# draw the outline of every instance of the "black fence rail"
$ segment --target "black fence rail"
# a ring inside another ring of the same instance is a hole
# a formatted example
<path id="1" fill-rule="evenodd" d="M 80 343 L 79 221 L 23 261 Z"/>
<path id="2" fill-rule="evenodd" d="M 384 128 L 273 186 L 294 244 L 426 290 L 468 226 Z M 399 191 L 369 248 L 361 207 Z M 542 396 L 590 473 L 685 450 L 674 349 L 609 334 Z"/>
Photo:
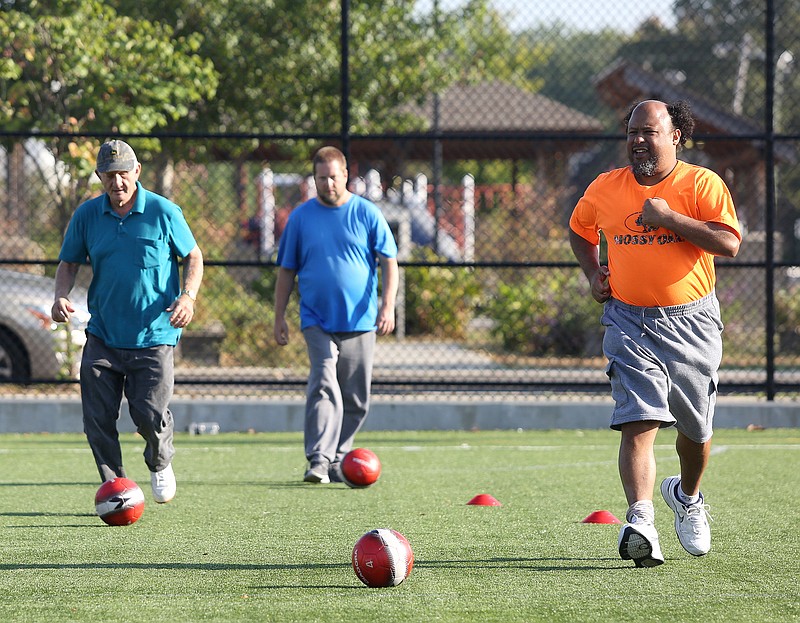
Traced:
<path id="1" fill-rule="evenodd" d="M 84 49 L 87 59 L 70 56 L 80 46 L 59 23 L 94 17 L 51 7 L 0 4 L 4 65 L 0 65 L 0 351 L 0 390 L 22 384 L 37 390 L 74 385 L 83 336 L 80 320 L 68 328 L 49 321 L 54 272 L 63 232 L 77 204 L 101 191 L 92 174 L 97 147 L 104 138 L 122 136 L 134 146 L 143 163 L 142 184 L 181 205 L 204 253 L 207 270 L 194 322 L 184 333 L 177 352 L 178 390 L 198 394 L 302 392 L 307 370 L 295 303 L 290 311 L 294 340 L 279 349 L 272 338 L 276 248 L 289 211 L 309 195 L 310 155 L 323 144 L 339 145 L 349 157 L 351 190 L 375 200 L 390 221 L 400 248 L 401 283 L 396 334 L 378 340 L 374 384 L 377 393 L 592 393 L 606 390 L 599 310 L 569 249 L 566 224 L 574 204 L 597 173 L 626 164 L 622 119 L 633 102 L 648 98 L 689 101 L 696 117 L 695 137 L 679 157 L 715 169 L 731 188 L 745 235 L 738 258 L 718 262 L 718 295 L 722 304 L 726 346 L 720 381 L 721 393 L 785 396 L 800 392 L 800 87 L 792 53 L 800 50 L 800 14 L 791 3 L 676 0 L 641 4 L 640 13 L 596 15 L 594 3 L 576 1 L 561 9 L 508 0 L 339 2 L 340 19 L 306 27 L 314 7 L 301 1 L 256 16 L 222 2 L 206 15 L 151 4 L 111 2 L 101 25 L 128 46 Z M 146 36 L 127 30 L 126 16 L 160 25 Z"/>

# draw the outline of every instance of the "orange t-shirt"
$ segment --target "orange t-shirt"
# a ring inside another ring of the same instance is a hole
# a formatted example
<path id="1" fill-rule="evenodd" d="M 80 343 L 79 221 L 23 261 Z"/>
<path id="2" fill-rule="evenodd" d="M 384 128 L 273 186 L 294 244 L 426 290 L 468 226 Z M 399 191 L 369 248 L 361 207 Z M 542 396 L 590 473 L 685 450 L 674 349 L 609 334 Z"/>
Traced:
<path id="1" fill-rule="evenodd" d="M 598 176 L 589 186 L 572 213 L 569 226 L 577 234 L 594 244 L 599 244 L 599 231 L 604 232 L 608 245 L 609 281 L 613 297 L 626 303 L 639 306 L 668 306 L 682 304 L 697 300 L 713 291 L 715 283 L 714 256 L 664 228 L 653 229 L 641 223 L 642 207 L 646 199 L 660 197 L 666 200 L 672 210 L 698 220 L 725 224 L 741 239 L 739 224 L 730 193 L 722 179 L 709 169 L 679 161 L 669 176 L 654 186 L 642 186 L 636 180 L 630 167 L 616 169 Z"/>

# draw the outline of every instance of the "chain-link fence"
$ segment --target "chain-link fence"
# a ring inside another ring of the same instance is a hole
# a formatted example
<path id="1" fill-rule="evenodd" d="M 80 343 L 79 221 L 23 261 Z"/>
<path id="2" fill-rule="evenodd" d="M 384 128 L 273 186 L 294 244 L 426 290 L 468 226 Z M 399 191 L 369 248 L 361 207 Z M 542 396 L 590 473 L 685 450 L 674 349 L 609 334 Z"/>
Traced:
<path id="1" fill-rule="evenodd" d="M 717 262 L 726 344 L 720 388 L 723 393 L 759 393 L 771 398 L 800 390 L 800 144 L 800 90 L 792 52 L 800 50 L 800 4 L 796 1 L 673 0 L 549 3 L 502 0 L 353 2 L 210 3 L 207 13 L 192 9 L 192 3 L 104 2 L 104 24 L 119 20 L 131 40 L 125 55 L 89 85 L 94 65 L 68 64 L 77 44 L 60 24 L 73 18 L 63 3 L 0 3 L 4 56 L 22 69 L 0 65 L 0 118 L 8 119 L 0 153 L 0 373 L 3 383 L 72 384 L 83 338 L 79 322 L 68 331 L 49 322 L 53 275 L 64 228 L 78 203 L 101 190 L 91 175 L 97 146 L 106 136 L 121 135 L 133 145 L 144 164 L 142 183 L 181 205 L 205 255 L 206 271 L 194 321 L 179 343 L 177 391 L 194 393 L 301 392 L 308 369 L 294 301 L 290 347 L 277 348 L 272 337 L 276 247 L 289 212 L 311 192 L 309 155 L 322 144 L 337 144 L 349 157 L 352 190 L 373 199 L 386 214 L 399 241 L 401 280 L 396 334 L 379 340 L 374 383 L 375 392 L 590 392 L 607 389 L 601 347 L 600 306 L 593 301 L 568 245 L 567 221 L 577 199 L 596 174 L 626 163 L 622 118 L 638 99 L 688 100 L 696 117 L 695 137 L 679 157 L 717 171 L 730 186 L 745 233 L 738 257 Z M 125 67 L 143 36 L 123 16 L 169 26 L 175 54 L 153 68 Z M 171 112 L 148 128 L 144 123 L 160 94 L 141 85 L 193 79 L 198 96 L 170 92 Z M 199 78 L 179 76 L 180 44 L 189 40 Z M 35 20 L 49 38 L 48 48 L 12 23 L 22 15 Z"/>

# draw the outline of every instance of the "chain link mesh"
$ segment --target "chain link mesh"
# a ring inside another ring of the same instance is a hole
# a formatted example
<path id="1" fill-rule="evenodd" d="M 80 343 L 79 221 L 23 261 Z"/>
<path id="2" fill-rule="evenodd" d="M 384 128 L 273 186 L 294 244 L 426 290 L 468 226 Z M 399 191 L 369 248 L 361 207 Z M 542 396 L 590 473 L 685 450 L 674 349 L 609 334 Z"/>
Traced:
<path id="1" fill-rule="evenodd" d="M 379 339 L 374 384 L 376 393 L 458 391 L 476 396 L 493 390 L 515 394 L 606 391 L 599 310 L 569 249 L 566 224 L 574 204 L 596 174 L 626 163 L 622 119 L 633 102 L 647 98 L 690 101 L 697 121 L 694 138 L 679 157 L 717 171 L 731 188 L 746 235 L 737 259 L 718 262 L 718 291 L 726 327 L 721 392 L 789 395 L 800 388 L 800 170 L 797 166 L 800 121 L 799 86 L 792 53 L 800 49 L 797 6 L 792 2 L 671 0 L 645 2 L 426 1 L 348 4 L 348 75 L 313 76 L 317 89 L 305 92 L 308 126 L 272 110 L 230 135 L 204 126 L 128 139 L 143 160 L 142 184 L 181 205 L 208 262 L 194 320 L 177 349 L 177 392 L 197 395 L 302 394 L 307 366 L 295 299 L 290 312 L 293 341 L 279 349 L 272 338 L 276 247 L 289 211 L 309 195 L 310 153 L 323 144 L 338 144 L 350 157 L 352 190 L 376 201 L 389 219 L 399 243 L 402 278 L 396 335 Z M 30 382 L 36 391 L 73 391 L 82 327 L 67 330 L 48 321 L 53 284 L 22 287 L 17 274 L 53 275 L 64 228 L 78 202 L 101 190 L 52 154 L 69 154 L 76 134 L 4 133 L 0 159 L 0 374 L 0 390 Z M 405 26 L 368 21 L 377 5 L 386 5 Z M 342 66 L 336 54 L 319 65 L 329 72 Z M 327 35 L 337 41 L 342 24 L 331 21 Z M 414 49 L 414 36 L 435 48 Z M 241 86 L 269 90 L 268 83 Z M 297 59 L 299 71 L 315 72 Z M 98 145 L 97 135 L 81 137 Z"/>

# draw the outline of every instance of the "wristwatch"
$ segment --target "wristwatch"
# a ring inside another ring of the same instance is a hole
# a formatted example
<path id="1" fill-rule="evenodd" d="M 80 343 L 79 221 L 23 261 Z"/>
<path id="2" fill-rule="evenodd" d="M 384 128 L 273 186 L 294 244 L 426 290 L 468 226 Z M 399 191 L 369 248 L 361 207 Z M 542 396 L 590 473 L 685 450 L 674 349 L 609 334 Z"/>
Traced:
<path id="1" fill-rule="evenodd" d="M 193 290 L 185 289 L 181 291 L 181 294 L 184 295 L 188 296 L 193 302 L 195 302 L 197 297 L 197 292 Z"/>

